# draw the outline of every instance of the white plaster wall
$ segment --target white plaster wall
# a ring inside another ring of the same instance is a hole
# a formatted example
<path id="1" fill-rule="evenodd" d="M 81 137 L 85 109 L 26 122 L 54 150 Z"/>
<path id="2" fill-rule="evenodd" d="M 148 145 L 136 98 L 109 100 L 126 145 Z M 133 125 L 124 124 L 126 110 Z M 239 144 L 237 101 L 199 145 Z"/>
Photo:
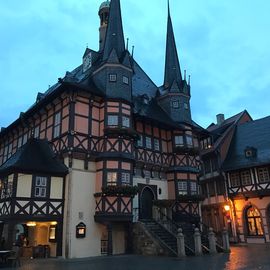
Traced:
<path id="1" fill-rule="evenodd" d="M 93 195 L 95 192 L 95 186 L 96 174 L 95 163 L 89 163 L 89 170 L 84 170 L 82 161 L 77 160 L 73 160 L 73 166 L 69 174 L 66 179 L 66 207 L 64 221 L 64 225 L 63 254 L 70 258 L 79 258 L 95 256 L 100 256 L 100 243 L 103 226 L 94 221 L 95 207 L 95 200 Z M 80 223 L 81 222 L 86 223 L 86 237 L 82 239 L 76 239 L 76 225 Z M 79 219 L 79 212 L 83 213 L 83 217 Z"/>
<path id="2" fill-rule="evenodd" d="M 50 198 L 53 199 L 62 199 L 63 185 L 63 178 L 59 177 L 51 177 L 51 181 Z"/>
<path id="3" fill-rule="evenodd" d="M 32 175 L 23 174 L 19 174 L 18 176 L 17 185 L 17 197 L 25 197 L 30 198 L 31 196 L 32 179 Z"/>

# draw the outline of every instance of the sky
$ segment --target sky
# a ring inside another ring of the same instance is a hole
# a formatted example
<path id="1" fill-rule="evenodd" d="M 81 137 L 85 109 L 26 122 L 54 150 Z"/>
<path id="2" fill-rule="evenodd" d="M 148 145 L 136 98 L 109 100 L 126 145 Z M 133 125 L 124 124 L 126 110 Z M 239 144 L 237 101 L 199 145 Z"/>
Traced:
<path id="1" fill-rule="evenodd" d="M 216 115 L 223 112 L 226 118 L 246 109 L 255 120 L 270 115 L 270 18 L 269 14 L 270 6 L 270 0 L 170 0 L 171 13 L 182 73 L 186 70 L 191 76 L 191 106 L 193 120 L 204 127 L 216 121 Z M 18 118 L 20 112 L 24 112 L 34 103 L 38 92 L 44 92 L 68 71 L 72 70 L 82 63 L 82 57 L 87 45 L 92 49 L 98 50 L 98 29 L 99 25 L 98 8 L 102 1 L 96 0 L 0 0 L 0 91 L 1 95 L 0 112 L 0 127 L 6 127 Z M 130 47 L 135 46 L 134 56 L 136 60 L 157 85 L 162 85 L 164 76 L 165 49 L 167 16 L 167 0 L 122 0 L 121 5 L 125 38 L 129 38 Z"/>

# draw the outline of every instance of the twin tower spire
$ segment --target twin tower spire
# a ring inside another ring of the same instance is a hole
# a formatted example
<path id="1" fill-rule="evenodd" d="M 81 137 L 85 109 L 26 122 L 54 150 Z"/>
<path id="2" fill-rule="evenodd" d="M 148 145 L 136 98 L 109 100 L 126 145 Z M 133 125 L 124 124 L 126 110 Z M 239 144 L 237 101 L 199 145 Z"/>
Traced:
<path id="1" fill-rule="evenodd" d="M 107 31 L 104 45 L 103 50 L 103 60 L 106 61 L 109 57 L 114 48 L 119 59 L 122 57 L 125 51 L 125 44 L 123 31 L 121 11 L 120 4 L 120 0 L 110 0 L 110 9 L 109 14 Z M 182 82 L 182 78 L 180 66 L 177 51 L 173 29 L 170 12 L 169 3 L 168 4 L 168 17 L 167 30 L 166 53 L 165 68 L 164 85 L 164 89 L 169 89 L 172 85 L 176 83 L 180 90 Z"/>

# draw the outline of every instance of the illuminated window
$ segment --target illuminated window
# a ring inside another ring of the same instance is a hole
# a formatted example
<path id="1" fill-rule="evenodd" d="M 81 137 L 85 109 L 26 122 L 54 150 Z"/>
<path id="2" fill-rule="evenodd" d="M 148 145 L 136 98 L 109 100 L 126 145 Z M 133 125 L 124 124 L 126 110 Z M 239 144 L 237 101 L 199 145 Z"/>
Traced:
<path id="1" fill-rule="evenodd" d="M 246 211 L 247 225 L 248 235 L 253 236 L 262 236 L 263 234 L 262 222 L 261 217 L 259 212 L 256 208 L 252 206 L 253 207 L 248 208 Z"/>
<path id="2" fill-rule="evenodd" d="M 54 119 L 53 137 L 56 138 L 60 136 L 61 119 L 61 113 L 59 112 L 55 114 Z"/>
<path id="3" fill-rule="evenodd" d="M 154 150 L 159 151 L 160 151 L 160 144 L 159 139 L 154 139 Z"/>
<path id="4" fill-rule="evenodd" d="M 37 197 L 46 197 L 47 195 L 47 179 L 48 181 L 47 177 L 45 177 L 37 176 L 35 179 L 34 196 Z"/>
<path id="5" fill-rule="evenodd" d="M 241 177 L 242 185 L 250 185 L 251 183 L 251 178 L 250 171 L 246 170 L 248 171 L 242 171 L 241 173 Z"/>
<path id="6" fill-rule="evenodd" d="M 268 182 L 270 181 L 269 172 L 268 168 L 266 167 L 262 168 L 259 168 L 258 171 L 258 177 L 259 183 L 263 183 Z"/>
<path id="7" fill-rule="evenodd" d="M 108 126 L 118 126 L 118 116 L 116 115 L 108 115 Z"/>
<path id="8" fill-rule="evenodd" d="M 128 173 L 122 172 L 121 175 L 121 180 L 122 184 L 126 185 L 130 185 L 130 173 Z"/>
<path id="9" fill-rule="evenodd" d="M 122 127 L 126 127 L 129 128 L 130 126 L 130 118 L 126 116 L 123 116 L 122 119 Z"/>
<path id="10" fill-rule="evenodd" d="M 239 187 L 240 185 L 240 178 L 239 173 L 231 173 L 230 175 L 230 179 L 231 187 Z"/>
<path id="11" fill-rule="evenodd" d="M 117 75 L 115 74 L 109 74 L 109 81 L 112 82 L 116 82 L 117 80 Z"/>
<path id="12" fill-rule="evenodd" d="M 115 172 L 108 172 L 107 175 L 107 186 L 116 186 L 117 184 L 117 173 Z"/>
<path id="13" fill-rule="evenodd" d="M 178 194 L 181 195 L 187 195 L 187 182 L 185 181 L 178 181 Z"/>
<path id="14" fill-rule="evenodd" d="M 151 137 L 147 137 L 145 138 L 146 140 L 146 148 L 151 149 L 152 149 L 152 142 Z"/>
<path id="15" fill-rule="evenodd" d="M 176 148 L 178 146 L 183 146 L 184 145 L 184 141 L 183 136 L 179 135 L 175 136 L 175 144 Z"/>

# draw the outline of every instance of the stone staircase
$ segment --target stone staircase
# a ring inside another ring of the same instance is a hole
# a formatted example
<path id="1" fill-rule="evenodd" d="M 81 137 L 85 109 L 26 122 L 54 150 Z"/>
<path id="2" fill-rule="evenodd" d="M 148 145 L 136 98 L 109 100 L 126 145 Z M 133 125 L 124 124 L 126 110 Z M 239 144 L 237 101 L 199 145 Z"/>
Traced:
<path id="1" fill-rule="evenodd" d="M 177 240 L 175 236 L 168 230 L 163 226 L 156 221 L 154 220 L 145 220 L 143 221 L 142 221 L 145 227 L 153 237 L 157 239 L 163 247 L 164 248 L 165 248 L 169 251 L 170 255 L 177 256 Z M 190 256 L 195 254 L 193 241 L 188 241 L 190 240 L 186 239 L 186 245 L 185 247 L 186 255 Z"/>

